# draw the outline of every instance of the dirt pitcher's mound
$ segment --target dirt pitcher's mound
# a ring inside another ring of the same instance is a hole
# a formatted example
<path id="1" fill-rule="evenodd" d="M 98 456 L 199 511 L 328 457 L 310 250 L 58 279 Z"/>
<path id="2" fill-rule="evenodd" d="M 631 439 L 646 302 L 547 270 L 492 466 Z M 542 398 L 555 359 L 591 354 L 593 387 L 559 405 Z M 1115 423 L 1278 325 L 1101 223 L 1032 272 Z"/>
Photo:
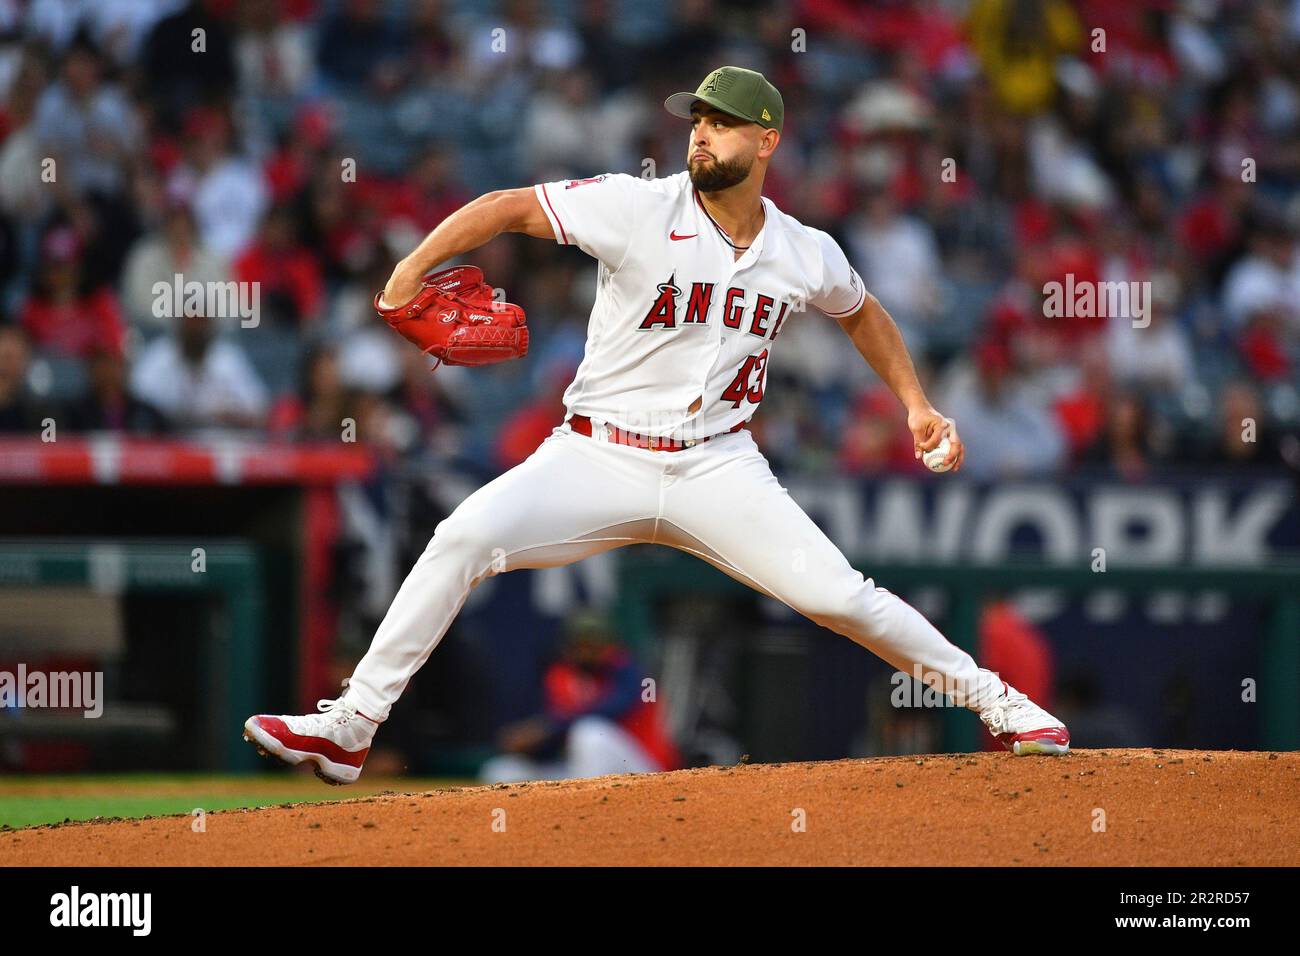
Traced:
<path id="1" fill-rule="evenodd" d="M 210 813 L 203 832 L 194 832 L 191 816 L 33 828 L 0 834 L 0 861 L 8 865 L 633 865 L 1300 865 L 1300 753 L 1114 750 L 1077 752 L 1065 758 L 1015 758 L 1007 754 L 941 755 L 708 768 L 661 774 L 400 794 L 349 801 Z"/>

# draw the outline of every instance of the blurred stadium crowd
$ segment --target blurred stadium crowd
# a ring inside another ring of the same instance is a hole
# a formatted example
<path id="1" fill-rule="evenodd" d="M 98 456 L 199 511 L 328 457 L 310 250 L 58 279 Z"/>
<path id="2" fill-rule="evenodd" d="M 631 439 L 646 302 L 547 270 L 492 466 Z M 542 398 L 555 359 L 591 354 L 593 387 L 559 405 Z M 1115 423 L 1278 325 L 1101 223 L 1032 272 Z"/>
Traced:
<path id="1" fill-rule="evenodd" d="M 369 303 L 396 259 L 459 205 L 488 190 L 610 171 L 669 175 L 683 168 L 687 129 L 659 105 L 724 62 L 762 69 L 784 93 L 788 121 L 765 191 L 783 210 L 834 235 L 905 333 L 937 405 L 962 427 L 973 477 L 1037 476 L 1092 462 L 1135 479 L 1167 464 L 1281 462 L 1300 469 L 1300 22 L 1300 0 L 818 0 L 771 4 L 613 0 L 189 0 L 0 0 L 0 432 L 37 434 L 48 415 L 69 431 L 117 430 L 146 435 L 232 428 L 279 439 L 338 439 L 344 417 L 389 461 L 445 460 L 492 472 L 522 461 L 562 418 L 561 394 L 581 356 L 596 269 L 579 251 L 508 235 L 468 257 L 528 312 L 534 343 L 527 360 L 487 368 L 427 370 L 428 362 L 375 319 Z M 915 467 L 901 412 L 833 323 L 813 311 L 787 325 L 755 431 L 777 469 L 850 474 Z M 1151 282 L 1151 325 L 1136 329 L 1131 318 L 1046 318 L 1043 286 L 1064 279 Z M 259 282 L 260 323 L 245 329 L 237 317 L 160 315 L 156 282 Z M 1257 420 L 1257 441 L 1242 441 L 1242 419 Z"/>

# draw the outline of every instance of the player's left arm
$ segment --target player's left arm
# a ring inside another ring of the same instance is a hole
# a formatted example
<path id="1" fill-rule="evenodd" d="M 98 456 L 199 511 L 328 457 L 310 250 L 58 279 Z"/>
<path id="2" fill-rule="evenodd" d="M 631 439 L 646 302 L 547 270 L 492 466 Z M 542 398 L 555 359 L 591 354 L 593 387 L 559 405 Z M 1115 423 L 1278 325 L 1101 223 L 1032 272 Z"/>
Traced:
<path id="1" fill-rule="evenodd" d="M 854 312 L 835 318 L 867 362 L 897 397 L 907 410 L 908 426 L 913 435 L 915 456 L 919 459 L 924 453 L 936 447 L 945 435 L 949 438 L 950 448 L 945 460 L 954 470 L 959 469 L 964 458 L 964 447 L 958 435 L 955 423 L 935 409 L 926 396 L 917 376 L 913 362 L 896 324 L 887 311 L 870 292 L 866 292 L 861 307 Z"/>

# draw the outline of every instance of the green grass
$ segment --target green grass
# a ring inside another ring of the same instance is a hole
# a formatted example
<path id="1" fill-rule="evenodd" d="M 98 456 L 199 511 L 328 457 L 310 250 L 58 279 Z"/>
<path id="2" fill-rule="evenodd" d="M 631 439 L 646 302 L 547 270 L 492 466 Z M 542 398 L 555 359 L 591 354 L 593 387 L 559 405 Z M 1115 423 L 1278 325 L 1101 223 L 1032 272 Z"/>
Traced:
<path id="1" fill-rule="evenodd" d="M 101 798 L 82 797 L 14 798 L 0 798 L 0 823 L 14 828 L 73 820 L 90 820 L 96 817 L 139 817 L 192 812 L 198 806 L 207 811 L 298 801 L 303 797 L 290 798 L 286 796 L 270 799 L 256 799 L 224 798 L 199 801 L 176 799 L 122 796 Z"/>
<path id="2" fill-rule="evenodd" d="M 375 778 L 344 787 L 326 786 L 309 773 L 276 773 L 256 775 L 197 775 L 13 776 L 0 779 L 0 824 L 15 828 L 49 823 L 115 817 L 127 818 L 171 814 L 188 814 L 198 807 L 205 811 L 365 797 L 384 791 L 411 792 L 474 784 L 462 779 L 399 777 Z"/>

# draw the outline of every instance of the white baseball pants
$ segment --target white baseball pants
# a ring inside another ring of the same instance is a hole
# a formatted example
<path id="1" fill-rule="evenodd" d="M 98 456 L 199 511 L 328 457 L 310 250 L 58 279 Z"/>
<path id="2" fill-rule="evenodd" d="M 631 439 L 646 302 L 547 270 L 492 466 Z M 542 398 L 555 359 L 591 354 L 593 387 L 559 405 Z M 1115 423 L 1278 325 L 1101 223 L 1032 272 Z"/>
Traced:
<path id="1" fill-rule="evenodd" d="M 553 567 L 632 543 L 658 543 L 692 553 L 749 586 L 784 603 L 816 623 L 849 637 L 905 673 L 942 676 L 944 689 L 957 688 L 971 709 L 977 709 L 1001 692 L 1001 681 L 953 644 L 912 607 L 859 572 L 780 485 L 747 428 L 677 451 L 655 451 L 606 442 L 604 425 L 593 421 L 593 437 L 575 434 L 567 422 L 556 427 L 529 458 L 472 493 L 437 527 L 430 543 L 407 576 L 350 681 L 345 698 L 367 716 L 381 721 L 441 640 L 472 589 L 487 576 L 521 568 Z"/>

